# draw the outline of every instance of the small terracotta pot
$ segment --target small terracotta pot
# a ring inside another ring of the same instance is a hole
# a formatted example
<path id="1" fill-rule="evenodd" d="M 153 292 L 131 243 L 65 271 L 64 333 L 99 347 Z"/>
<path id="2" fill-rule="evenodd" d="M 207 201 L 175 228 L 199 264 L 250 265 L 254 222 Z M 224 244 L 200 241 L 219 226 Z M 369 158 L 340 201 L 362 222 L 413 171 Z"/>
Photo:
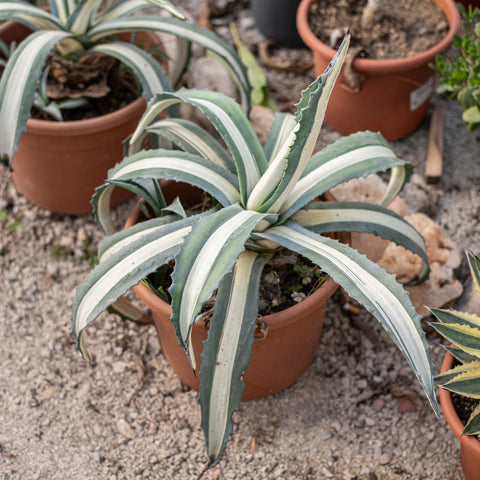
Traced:
<path id="1" fill-rule="evenodd" d="M 262 331 L 261 338 L 256 338 L 251 359 L 244 378 L 246 385 L 241 400 L 248 400 L 265 397 L 280 392 L 295 383 L 309 367 L 312 362 L 318 345 L 323 324 L 326 303 L 338 287 L 330 277 L 319 289 L 300 303 L 280 312 L 262 318 L 266 326 Z M 162 300 L 146 286 L 141 283 L 132 289 L 138 297 L 150 308 L 164 354 L 167 360 L 180 379 L 191 388 L 199 390 L 199 377 L 195 376 L 183 348 L 179 346 L 173 325 L 170 319 L 172 312 L 170 305 Z M 197 365 L 200 369 L 203 343 L 206 339 L 208 330 L 202 318 L 193 325 L 192 339 Z M 128 219 L 125 227 L 127 228 L 139 221 L 141 213 L 138 204 Z M 343 234 L 339 237 L 344 241 L 350 239 L 348 235 Z M 172 195 L 164 192 L 166 197 Z"/>
<path id="2" fill-rule="evenodd" d="M 432 0 L 444 11 L 449 23 L 449 31 L 445 38 L 433 48 L 409 58 L 379 60 L 356 58 L 353 63 L 353 68 L 365 81 L 358 92 L 351 89 L 342 74 L 334 88 L 326 112 L 326 122 L 337 131 L 344 135 L 361 130 L 380 131 L 387 140 L 395 140 L 403 137 L 414 131 L 425 117 L 435 85 L 435 74 L 428 64 L 433 62 L 436 55 L 446 52 L 452 43 L 454 34 L 459 31 L 460 21 L 459 13 L 454 0 Z M 319 40 L 310 28 L 308 19 L 311 6 L 317 0 L 302 0 L 297 13 L 297 25 L 300 35 L 313 52 L 316 74 L 321 75 L 336 52 Z"/>
<path id="3" fill-rule="evenodd" d="M 464 427 L 454 408 L 450 392 L 441 388 L 439 390 L 441 406 L 445 417 L 451 429 L 460 442 L 461 458 L 462 469 L 465 476 L 466 480 L 480 480 L 480 442 L 474 436 L 462 435 Z M 449 353 L 447 353 L 441 367 L 441 374 L 454 367 L 455 358 Z"/>
<path id="4" fill-rule="evenodd" d="M 27 130 L 22 136 L 12 162 L 13 180 L 19 192 L 34 204 L 59 213 L 78 215 L 90 213 L 92 209 L 90 201 L 96 187 L 104 183 L 108 170 L 123 158 L 123 142 L 135 129 L 146 107 L 144 99 L 139 97 L 137 100 L 115 112 L 87 120 L 58 122 L 33 119 L 27 120 Z M 23 39 L 29 32 L 27 28 L 13 22 L 6 22 L 0 29 L 0 37 L 7 42 Z M 139 37 L 147 48 L 159 44 L 158 37 L 148 32 L 142 32 Z M 116 189 L 111 201 L 113 207 L 132 195 L 124 189 Z"/>

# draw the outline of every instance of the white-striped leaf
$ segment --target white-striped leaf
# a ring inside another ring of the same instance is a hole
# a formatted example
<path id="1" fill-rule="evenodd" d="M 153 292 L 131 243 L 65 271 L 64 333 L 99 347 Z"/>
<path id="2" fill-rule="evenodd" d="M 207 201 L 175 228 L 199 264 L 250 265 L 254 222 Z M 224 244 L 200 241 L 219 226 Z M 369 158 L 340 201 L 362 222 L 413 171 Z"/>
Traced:
<path id="1" fill-rule="evenodd" d="M 461 349 L 455 346 L 444 346 L 445 350 L 452 354 L 460 363 L 467 363 L 478 360 L 478 357 L 476 357 L 465 352 Z"/>
<path id="2" fill-rule="evenodd" d="M 48 12 L 21 0 L 2 0 L 0 3 L 0 20 L 12 20 L 22 24 L 34 30 L 59 30 L 64 31 L 64 27 L 58 18 Z"/>
<path id="3" fill-rule="evenodd" d="M 315 263 L 345 289 L 348 294 L 365 306 L 387 331 L 399 348 L 416 374 L 434 410 L 438 413 L 438 407 L 433 387 L 433 367 L 429 353 L 429 347 L 420 324 L 420 318 L 411 303 L 407 292 L 396 282 L 395 278 L 352 248 L 335 240 L 316 234 L 292 222 L 285 225 L 273 227 L 256 236 L 273 241 L 308 258 Z"/>
<path id="4" fill-rule="evenodd" d="M 466 257 L 467 255 L 467 260 L 469 265 L 472 277 L 473 280 L 476 287 L 480 294 L 480 257 L 476 256 L 473 255 L 467 252 Z"/>
<path id="5" fill-rule="evenodd" d="M 284 203 L 281 208 L 282 218 L 288 218 L 297 210 L 305 205 L 310 201 L 323 193 L 339 184 L 355 178 L 368 176 L 369 174 L 397 167 L 404 169 L 408 178 L 414 168 L 409 164 L 397 158 L 386 141 L 380 134 L 369 132 L 360 132 L 340 139 L 316 154 L 311 158 L 303 174 Z"/>
<path id="6" fill-rule="evenodd" d="M 204 113 L 222 137 L 230 151 L 236 166 L 242 202 L 246 204 L 246 199 L 257 183 L 261 175 L 267 169 L 267 164 L 263 150 L 255 133 L 250 123 L 239 107 L 237 103 L 225 96 L 215 92 L 196 90 L 181 90 L 174 93 L 164 93 L 153 98 L 149 103 L 145 112 L 130 140 L 130 144 L 134 145 L 137 140 L 162 111 L 173 104 L 180 102 L 186 102 L 196 107 Z"/>
<path id="7" fill-rule="evenodd" d="M 78 342 L 85 327 L 129 289 L 152 272 L 175 257 L 184 239 L 191 231 L 192 225 L 205 215 L 194 216 L 171 223 L 164 224 L 165 220 L 162 218 L 142 223 L 140 229 L 134 230 L 133 234 L 126 237 L 119 237 L 123 247 L 119 249 L 111 245 L 108 254 L 104 251 L 102 256 L 103 260 L 84 280 L 77 289 L 72 308 L 72 333 Z M 154 227 L 156 221 L 159 226 Z"/>
<path id="8" fill-rule="evenodd" d="M 223 277 L 231 270 L 240 254 L 244 250 L 246 240 L 259 221 L 265 218 L 265 214 L 247 210 L 236 204 L 222 209 L 207 218 L 192 231 L 192 235 L 187 238 L 180 253 L 176 257 L 175 269 L 172 278 L 172 285 L 169 290 L 172 298 L 172 319 L 180 344 L 185 348 L 194 369 L 195 367 L 195 358 L 191 351 L 190 335 L 192 326 L 203 304 L 212 294 Z"/>
<path id="9" fill-rule="evenodd" d="M 469 435 L 480 435 L 480 405 L 478 405 L 474 410 L 471 415 L 464 429 L 463 433 Z"/>
<path id="10" fill-rule="evenodd" d="M 48 0 L 50 12 L 53 16 L 57 17 L 60 22 L 64 25 L 67 23 L 69 15 L 68 2 L 65 0 Z"/>
<path id="11" fill-rule="evenodd" d="M 2 75 L 0 83 L 0 134 L 0 157 L 8 155 L 11 163 L 14 154 L 18 147 L 18 143 L 22 134 L 26 128 L 26 123 L 30 115 L 30 111 L 33 104 L 37 81 L 41 77 L 47 56 L 52 48 L 62 39 L 71 35 L 67 32 L 53 31 L 39 31 L 32 34 L 22 42 L 12 55 Z"/>
<path id="12" fill-rule="evenodd" d="M 170 2 L 163 0 L 123 0 L 114 4 L 104 11 L 98 13 L 93 23 L 95 25 L 102 22 L 127 16 L 137 11 L 154 5 L 167 11 L 174 16 L 184 20 L 186 16 Z"/>
<path id="13" fill-rule="evenodd" d="M 264 148 L 266 158 L 269 163 L 275 158 L 280 150 L 295 127 L 297 123 L 293 115 L 284 113 L 275 113 L 272 124 L 270 128 Z"/>
<path id="14" fill-rule="evenodd" d="M 68 20 L 67 25 L 68 30 L 77 35 L 83 35 L 88 31 L 93 22 L 100 4 L 101 4 L 101 0 L 79 0 L 74 11 L 71 14 Z"/>
<path id="15" fill-rule="evenodd" d="M 243 376 L 248 366 L 252 352 L 258 307 L 258 299 L 261 274 L 267 258 L 250 251 L 245 251 L 239 256 L 233 272 L 225 276 L 217 291 L 213 316 L 210 322 L 208 338 L 204 345 L 200 375 L 200 387 L 199 400 L 202 416 L 202 423 L 207 445 L 207 453 L 213 465 L 219 460 L 233 427 L 231 417 L 233 412 L 239 410 L 244 385 Z"/>
<path id="16" fill-rule="evenodd" d="M 297 110 L 296 118 L 297 124 L 290 134 L 249 196 L 247 208 L 260 211 L 278 212 L 301 176 L 311 156 L 321 129 L 328 101 L 336 80 L 339 74 L 348 49 L 350 38 L 347 34 L 335 56 L 322 74 L 302 92 L 302 97 L 296 106 Z"/>
<path id="17" fill-rule="evenodd" d="M 441 373 L 435 376 L 435 381 L 439 386 L 443 386 L 452 380 L 459 375 L 476 369 L 480 364 L 479 360 L 475 360 L 475 361 L 467 363 L 462 365 L 458 365 L 454 367 L 443 373 Z"/>
<path id="18" fill-rule="evenodd" d="M 151 55 L 144 50 L 133 44 L 118 41 L 117 42 L 101 44 L 89 50 L 91 52 L 98 52 L 106 54 L 116 58 L 129 67 L 134 72 L 134 76 L 141 86 L 142 94 L 146 101 L 150 100 L 154 95 L 166 91 L 172 91 L 173 89 L 171 82 L 159 62 Z"/>
<path id="19" fill-rule="evenodd" d="M 146 132 L 155 134 L 163 137 L 169 140 L 186 152 L 196 154 L 202 157 L 210 160 L 214 163 L 232 172 L 235 172 L 235 164 L 222 145 L 211 135 L 205 130 L 196 124 L 188 120 L 167 118 L 158 121 L 152 124 L 145 129 Z"/>
<path id="20" fill-rule="evenodd" d="M 470 363 L 461 365 L 453 368 L 442 374 L 436 376 L 435 379 L 436 383 L 445 389 L 471 398 L 480 399 L 480 361 L 476 361 Z"/>
<path id="21" fill-rule="evenodd" d="M 111 20 L 94 26 L 88 33 L 87 38 L 94 43 L 113 34 L 120 33 L 126 31 L 149 30 L 159 31 L 172 34 L 198 44 L 210 50 L 221 57 L 230 67 L 234 72 L 242 87 L 240 91 L 242 99 L 242 105 L 245 111 L 248 111 L 249 107 L 250 88 L 245 67 L 244 66 L 234 49 L 221 40 L 218 36 L 213 33 L 194 24 L 186 22 L 177 18 L 168 18 L 149 16 L 140 16 L 128 18 Z"/>
<path id="22" fill-rule="evenodd" d="M 421 257 L 423 261 L 417 276 L 419 281 L 423 281 L 429 272 L 425 241 L 419 232 L 407 221 L 393 211 L 380 206 L 357 202 L 312 202 L 292 216 L 293 220 L 300 225 L 316 233 L 337 232 L 341 231 L 370 233 L 391 241 L 408 249 Z"/>
<path id="23" fill-rule="evenodd" d="M 480 319 L 474 315 L 446 310 L 432 310 L 432 313 L 444 323 L 432 322 L 431 326 L 445 338 L 449 340 L 457 346 L 467 353 L 480 359 Z"/>
<path id="24" fill-rule="evenodd" d="M 126 158 L 109 171 L 108 178 L 107 183 L 96 189 L 92 202 L 96 218 L 106 233 L 110 235 L 114 231 L 110 218 L 110 197 L 115 185 L 109 185 L 108 181 L 113 180 L 129 181 L 141 178 L 174 180 L 189 183 L 207 192 L 215 198 L 223 205 L 229 205 L 239 202 L 240 196 L 237 187 L 235 176 L 228 171 L 199 156 L 179 151 L 160 150 L 143 151 Z"/>

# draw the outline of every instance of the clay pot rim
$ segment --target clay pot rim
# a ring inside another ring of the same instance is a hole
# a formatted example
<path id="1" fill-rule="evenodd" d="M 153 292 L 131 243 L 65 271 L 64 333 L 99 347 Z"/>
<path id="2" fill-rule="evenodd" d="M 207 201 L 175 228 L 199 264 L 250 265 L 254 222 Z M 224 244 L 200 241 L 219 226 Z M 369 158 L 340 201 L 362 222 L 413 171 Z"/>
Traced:
<path id="1" fill-rule="evenodd" d="M 30 134 L 37 134 L 45 136 L 56 136 L 60 135 L 79 136 L 97 133 L 101 131 L 114 128 L 118 125 L 124 123 L 126 117 L 134 116 L 143 112 L 146 107 L 146 103 L 143 97 L 140 97 L 129 104 L 113 112 L 92 118 L 80 120 L 66 121 L 62 122 L 29 118 L 27 121 L 27 129 Z"/>
<path id="2" fill-rule="evenodd" d="M 281 311 L 262 317 L 262 320 L 267 323 L 269 329 L 273 329 L 282 328 L 296 321 L 295 318 L 300 312 L 313 308 L 320 303 L 326 303 L 336 290 L 338 286 L 330 276 L 318 289 L 299 303 Z M 170 318 L 172 314 L 172 310 L 170 305 L 164 301 L 148 288 L 144 283 L 141 282 L 133 288 L 136 295 L 147 305 L 155 305 L 153 307 Z M 126 222 L 124 228 L 128 228 L 137 222 L 141 214 L 138 201 Z"/>
<path id="3" fill-rule="evenodd" d="M 463 446 L 473 452 L 480 457 L 480 442 L 474 436 L 468 435 L 462 435 L 464 426 L 454 408 L 450 392 L 442 388 L 439 388 L 440 401 L 444 415 L 450 427 Z M 453 367 L 455 359 L 448 351 L 441 365 L 441 373 L 444 373 Z"/>
<path id="4" fill-rule="evenodd" d="M 459 31 L 460 25 L 460 15 L 455 3 L 453 0 L 433 0 L 442 10 L 446 16 L 449 24 L 449 29 L 447 35 L 437 44 L 431 48 L 414 56 L 394 59 L 379 60 L 358 58 L 354 60 L 353 67 L 357 72 L 367 74 L 385 74 L 415 69 L 433 61 L 436 55 L 448 50 L 453 41 L 453 35 Z M 308 16 L 310 7 L 315 0 L 302 0 L 297 11 L 297 27 L 300 35 L 306 44 L 314 51 L 319 51 L 323 56 L 333 58 L 336 51 L 325 44 L 314 34 L 310 28 L 308 21 Z"/>

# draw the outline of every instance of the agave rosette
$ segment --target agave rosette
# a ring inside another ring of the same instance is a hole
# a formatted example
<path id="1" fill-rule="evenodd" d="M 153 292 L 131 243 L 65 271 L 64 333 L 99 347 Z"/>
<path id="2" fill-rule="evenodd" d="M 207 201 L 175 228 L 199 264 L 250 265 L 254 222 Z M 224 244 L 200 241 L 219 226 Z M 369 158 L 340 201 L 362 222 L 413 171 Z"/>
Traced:
<path id="1" fill-rule="evenodd" d="M 435 382 L 442 388 L 470 398 L 480 399 L 480 318 L 474 314 L 442 309 L 430 309 L 439 321 L 430 323 L 442 336 L 452 342 L 454 346 L 446 348 L 457 360 L 459 365 L 435 377 Z M 464 434 L 480 436 L 480 404 L 471 414 L 463 432 Z M 467 257 L 474 284 L 480 293 L 480 257 L 467 253 Z"/>
<path id="2" fill-rule="evenodd" d="M 164 0 L 121 0 L 105 10 L 100 10 L 102 0 L 49 0 L 49 12 L 21 0 L 0 0 L 0 20 L 13 20 L 32 29 L 33 33 L 23 40 L 7 62 L 0 83 L 0 156 L 8 156 L 11 163 L 20 138 L 26 127 L 38 82 L 45 68 L 45 62 L 51 50 L 55 48 L 63 55 L 73 55 L 77 57 L 93 52 L 106 54 L 116 58 L 132 70 L 146 101 L 159 92 L 172 91 L 179 80 L 188 62 L 191 42 L 200 44 L 222 59 L 238 84 L 244 109 L 248 109 L 250 89 L 245 69 L 236 52 L 213 33 L 190 22 L 171 2 Z M 138 31 L 148 31 L 161 32 L 174 35 L 177 40 L 175 58 L 170 61 L 168 77 L 155 57 L 132 43 L 121 41 L 113 35 L 129 32 L 134 33 Z M 151 15 L 137 15 L 138 10 L 154 5 L 171 16 Z"/>
<path id="3" fill-rule="evenodd" d="M 96 190 L 93 201 L 97 218 L 108 235 L 100 246 L 100 263 L 78 288 L 73 307 L 73 332 L 83 350 L 82 330 L 102 311 L 134 285 L 167 261 L 176 259 L 171 289 L 172 320 L 180 343 L 185 349 L 194 368 L 194 356 L 191 351 L 190 332 L 204 302 L 216 291 L 215 307 L 202 357 L 199 399 L 208 455 L 213 463 L 217 462 L 232 430 L 231 412 L 238 410 L 244 386 L 243 377 L 250 359 L 256 326 L 258 289 L 263 266 L 278 248 L 289 248 L 315 262 L 380 321 L 398 346 L 417 375 L 433 407 L 437 410 L 429 349 L 417 315 L 405 291 L 395 278 L 352 248 L 321 234 L 325 232 L 355 230 L 372 232 L 406 247 L 427 261 L 424 240 L 413 227 L 386 207 L 402 188 L 411 171 L 411 166 L 397 158 L 381 135 L 369 132 L 358 133 L 342 139 L 312 156 L 332 88 L 341 68 L 349 43 L 348 36 L 324 73 L 303 92 L 295 116 L 280 114 L 275 116 L 266 144 L 262 147 L 247 118 L 234 101 L 215 92 L 188 90 L 161 94 L 152 99 L 130 143 L 132 154 L 111 170 L 107 182 Z M 115 234 L 109 216 L 109 199 L 114 186 L 121 185 L 141 193 L 158 209 L 154 189 L 162 178 L 187 182 L 206 191 L 219 203 L 218 207 L 200 215 L 159 217 L 144 222 Z M 313 200 L 332 187 L 353 178 L 388 169 L 394 170 L 381 206 L 347 202 L 318 202 Z M 156 118 L 164 109 L 181 101 L 198 108 L 207 116 L 222 138 L 230 154 L 211 135 L 185 120 Z M 164 137 L 175 143 L 176 150 L 159 149 L 139 152 L 137 143 L 147 131 Z"/>

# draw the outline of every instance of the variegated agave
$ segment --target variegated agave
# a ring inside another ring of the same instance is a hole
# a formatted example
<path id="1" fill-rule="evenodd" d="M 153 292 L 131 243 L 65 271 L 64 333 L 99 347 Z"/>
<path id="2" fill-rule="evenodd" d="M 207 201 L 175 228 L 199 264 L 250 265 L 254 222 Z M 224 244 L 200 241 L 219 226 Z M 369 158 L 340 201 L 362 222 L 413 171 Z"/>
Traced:
<path id="1" fill-rule="evenodd" d="M 0 84 L 0 158 L 8 156 L 11 163 L 20 138 L 26 127 L 38 82 L 45 67 L 45 62 L 50 52 L 54 47 L 61 55 L 76 58 L 88 53 L 95 52 L 112 56 L 131 68 L 147 101 L 156 93 L 173 90 L 184 70 L 189 58 L 190 42 L 197 42 L 222 59 L 235 79 L 240 89 L 243 107 L 247 110 L 250 89 L 245 69 L 236 52 L 213 33 L 197 26 L 186 19 L 184 15 L 167 0 L 121 0 L 109 8 L 101 10 L 102 0 L 49 0 L 50 12 L 20 0 L 0 0 L 0 20 L 13 20 L 32 29 L 33 33 L 23 40 L 7 62 Z M 167 32 L 177 37 L 177 49 L 167 76 L 159 63 L 152 55 L 131 43 L 120 41 L 113 35 L 127 32 L 143 31 Z M 153 5 L 168 12 L 172 17 L 154 15 L 134 15 L 141 9 Z"/>
<path id="2" fill-rule="evenodd" d="M 435 381 L 440 387 L 467 397 L 480 399 L 480 318 L 472 314 L 449 310 L 431 309 L 431 311 L 439 321 L 431 324 L 442 336 L 452 342 L 455 346 L 446 348 L 461 364 L 435 377 Z M 463 434 L 480 436 L 480 404 L 472 413 L 464 429 Z M 480 293 L 480 257 L 467 253 L 467 257 L 474 283 Z"/>
<path id="3" fill-rule="evenodd" d="M 172 320 L 179 340 L 195 368 L 189 335 L 203 303 L 217 289 L 214 313 L 202 356 L 199 399 L 209 459 L 214 463 L 218 461 L 232 429 L 231 412 L 238 410 L 244 386 L 242 376 L 249 364 L 256 325 L 258 289 L 263 265 L 281 246 L 296 252 L 316 263 L 378 319 L 407 358 L 436 410 L 431 359 L 419 318 L 410 302 L 408 295 L 392 276 L 352 248 L 321 234 L 334 231 L 372 232 L 406 247 L 427 260 L 424 241 L 417 231 L 400 217 L 383 206 L 349 202 L 322 202 L 311 201 L 340 182 L 392 168 L 393 174 L 382 203 L 387 206 L 402 188 L 412 167 L 396 157 L 380 134 L 365 132 L 343 138 L 312 156 L 332 88 L 341 68 L 349 43 L 347 36 L 336 56 L 323 74 L 303 92 L 295 117 L 285 114 L 276 115 L 263 149 L 248 120 L 236 103 L 225 96 L 207 91 L 185 90 L 157 95 L 151 102 L 129 144 L 134 152 L 110 171 L 108 181 L 97 190 L 93 200 L 97 218 L 108 235 L 100 246 L 100 263 L 78 288 L 73 307 L 73 333 L 83 351 L 82 330 L 116 299 L 161 265 L 175 258 L 171 289 Z M 182 218 L 166 216 L 149 220 L 115 234 L 109 216 L 109 198 L 115 185 L 126 186 L 142 194 L 158 210 L 155 191 L 161 178 L 185 181 L 203 189 L 218 201 L 220 206 L 205 213 Z M 186 102 L 198 108 L 207 116 L 223 139 L 231 155 L 211 136 L 194 124 L 178 119 L 157 120 L 158 113 L 177 102 Z M 147 131 L 166 137 L 176 145 L 176 150 L 136 151 L 136 143 Z"/>

